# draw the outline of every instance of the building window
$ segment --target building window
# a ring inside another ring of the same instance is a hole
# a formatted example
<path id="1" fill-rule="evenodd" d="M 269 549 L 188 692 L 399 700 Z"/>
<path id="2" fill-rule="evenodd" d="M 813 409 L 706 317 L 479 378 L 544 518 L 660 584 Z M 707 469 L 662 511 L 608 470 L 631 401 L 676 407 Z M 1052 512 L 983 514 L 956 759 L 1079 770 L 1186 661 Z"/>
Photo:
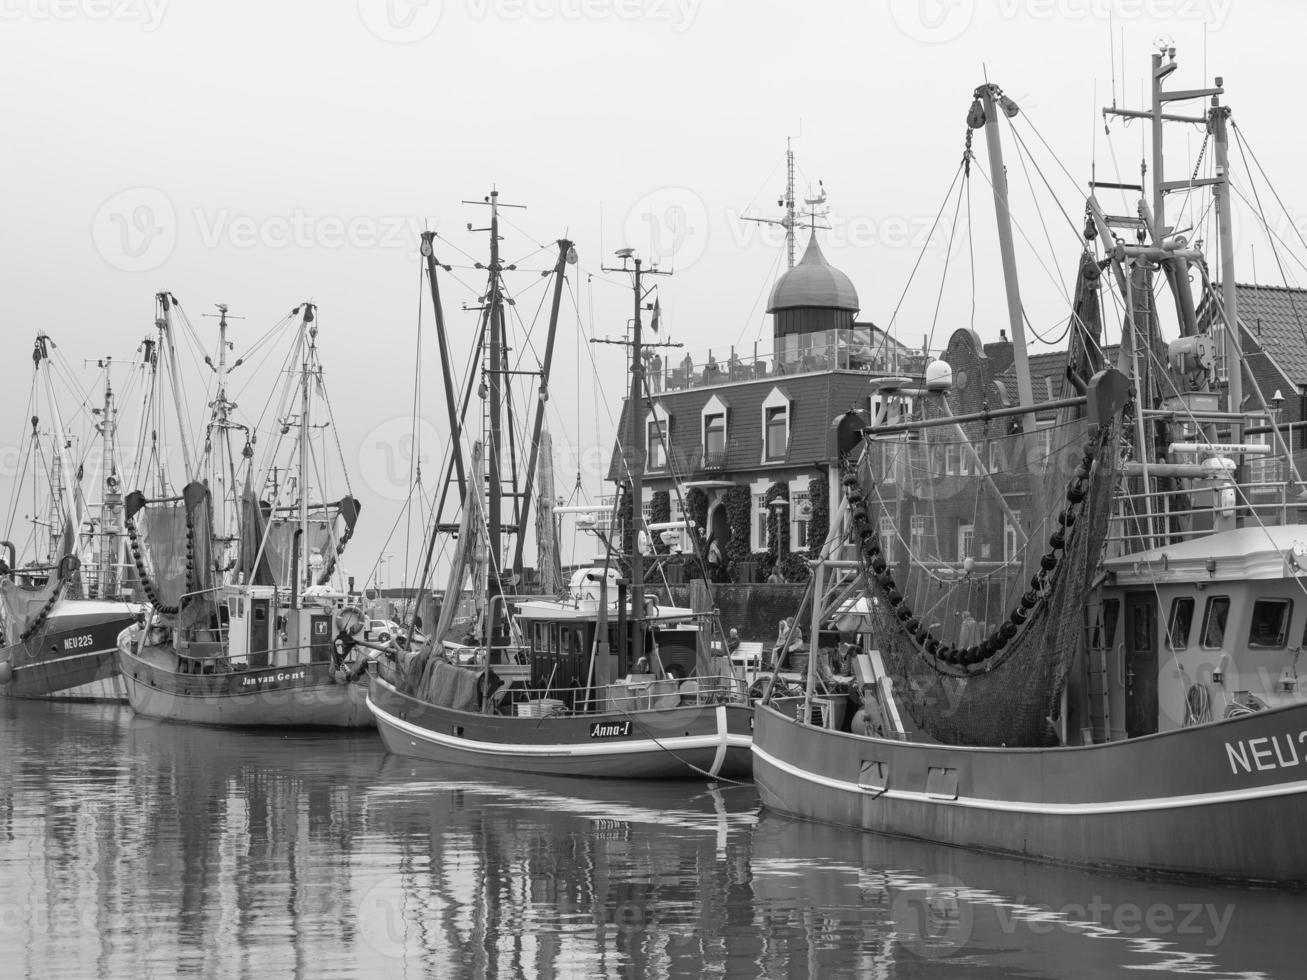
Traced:
<path id="1" fill-rule="evenodd" d="M 962 524 L 958 526 L 957 541 L 957 560 L 961 561 L 968 557 L 974 557 L 975 530 L 973 524 Z"/>
<path id="2" fill-rule="evenodd" d="M 882 555 L 887 563 L 892 563 L 895 559 L 895 545 L 897 536 L 895 524 L 893 518 L 887 517 L 881 517 L 879 524 L 880 540 Z"/>
<path id="3" fill-rule="evenodd" d="M 784 458 L 788 450 L 788 406 L 783 407 L 773 407 L 765 409 L 765 457 L 769 460 L 776 460 Z"/>
<path id="4" fill-rule="evenodd" d="M 668 448 L 670 437 L 670 418 L 665 408 L 659 403 L 655 403 L 646 416 L 646 468 L 650 470 L 662 470 L 668 467 Z"/>
<path id="5" fill-rule="evenodd" d="M 778 387 L 771 390 L 763 401 L 761 409 L 761 420 L 763 437 L 762 458 L 764 462 L 785 459 L 789 450 L 789 432 L 792 419 L 791 412 L 791 399 L 785 389 Z"/>
<path id="6" fill-rule="evenodd" d="M 1018 533 L 1017 526 L 1021 518 L 1021 512 L 1013 510 L 1004 522 L 1003 555 L 1004 562 L 1011 562 L 1016 559 L 1018 551 Z"/>
<path id="7" fill-rule="evenodd" d="M 665 420 L 652 420 L 647 425 L 647 432 L 648 468 L 652 470 L 665 469 L 667 464 L 666 449 L 666 431 L 667 425 Z"/>
<path id="8" fill-rule="evenodd" d="M 797 552 L 808 549 L 810 545 L 808 538 L 808 529 L 812 514 L 812 509 L 809 492 L 805 491 L 794 491 L 790 496 L 792 519 L 791 551 Z"/>
<path id="9" fill-rule="evenodd" d="M 714 396 L 704 407 L 701 417 L 702 455 L 701 465 L 704 469 L 719 470 L 725 467 L 726 460 L 727 438 L 727 406 L 718 396 Z"/>
<path id="10" fill-rule="evenodd" d="M 764 491 L 754 493 L 755 511 L 753 551 L 758 551 L 766 550 L 768 543 L 767 537 L 768 521 L 768 510 Z"/>
<path id="11" fill-rule="evenodd" d="M 923 556 L 925 547 L 925 541 L 928 531 L 928 517 L 923 514 L 915 514 L 910 517 L 909 532 L 910 539 L 909 544 L 910 552 L 914 555 Z"/>

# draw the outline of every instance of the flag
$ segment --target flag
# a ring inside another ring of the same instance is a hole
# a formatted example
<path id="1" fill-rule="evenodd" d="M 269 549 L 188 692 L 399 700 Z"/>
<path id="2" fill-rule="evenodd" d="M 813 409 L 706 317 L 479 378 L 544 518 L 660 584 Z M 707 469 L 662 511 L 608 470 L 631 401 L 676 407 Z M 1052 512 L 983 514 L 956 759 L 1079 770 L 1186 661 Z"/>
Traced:
<path id="1" fill-rule="evenodd" d="M 657 297 L 653 306 L 652 317 L 650 325 L 650 329 L 655 333 L 659 332 L 661 312 L 659 299 Z"/>

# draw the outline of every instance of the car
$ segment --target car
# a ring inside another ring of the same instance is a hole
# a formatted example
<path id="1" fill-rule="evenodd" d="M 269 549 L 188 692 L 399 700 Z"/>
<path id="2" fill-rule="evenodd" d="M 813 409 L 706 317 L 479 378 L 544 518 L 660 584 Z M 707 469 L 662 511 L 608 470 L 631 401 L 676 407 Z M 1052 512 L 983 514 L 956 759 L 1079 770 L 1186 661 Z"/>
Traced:
<path id="1" fill-rule="evenodd" d="M 409 634 L 409 628 L 401 625 L 392 620 L 380 619 L 369 619 L 365 625 L 365 638 L 373 642 L 383 644 L 389 642 L 394 638 L 407 638 Z M 425 642 L 425 636 L 415 627 L 412 632 L 412 642 L 415 647 Z"/>

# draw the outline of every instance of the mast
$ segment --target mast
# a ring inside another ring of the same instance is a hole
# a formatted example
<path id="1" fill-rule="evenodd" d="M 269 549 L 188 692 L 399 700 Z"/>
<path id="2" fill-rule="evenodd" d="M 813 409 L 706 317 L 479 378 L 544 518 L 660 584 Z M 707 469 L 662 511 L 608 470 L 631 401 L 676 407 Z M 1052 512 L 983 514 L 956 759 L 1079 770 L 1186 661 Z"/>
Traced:
<path id="1" fill-rule="evenodd" d="M 506 207 L 522 208 L 526 206 L 501 203 L 496 188 L 480 202 L 464 201 L 469 204 L 486 204 L 490 210 L 490 223 L 487 229 L 490 237 L 489 273 L 486 314 L 487 345 L 481 392 L 488 403 L 484 408 L 483 423 L 486 430 L 487 519 L 486 640 L 488 646 L 501 638 L 499 598 L 504 593 L 501 571 L 504 557 L 503 540 L 504 531 L 520 533 L 522 529 L 515 525 L 505 526 L 503 519 L 503 406 L 506 395 L 506 336 L 502 274 L 505 267 L 500 261 L 499 209 Z M 491 562 L 495 565 L 495 574 L 489 574 Z"/>
<path id="2" fill-rule="evenodd" d="M 796 206 L 795 179 L 795 159 L 791 144 L 792 137 L 787 137 L 786 162 L 786 185 L 782 196 L 777 199 L 777 206 L 782 208 L 784 212 L 781 218 L 768 218 L 743 215 L 743 220 L 763 224 L 779 226 L 784 229 L 787 259 L 787 270 L 792 270 L 795 266 L 796 239 L 795 230 L 802 219 L 808 219 L 812 230 L 818 227 L 817 221 L 825 218 L 827 213 L 819 207 L 827 201 L 824 187 L 816 197 L 804 198 L 805 208 L 801 213 Z M 825 223 L 819 227 L 829 228 Z"/>
<path id="3" fill-rule="evenodd" d="M 297 572 L 305 588 L 310 584 L 309 571 L 308 491 L 307 484 L 308 467 L 309 403 L 309 385 L 308 380 L 309 352 L 302 340 L 300 426 L 298 462 L 299 521 L 302 534 L 300 552 L 304 567 Z M 311 317 L 306 307 L 303 323 L 307 323 Z"/>
<path id="4" fill-rule="evenodd" d="M 1222 302 L 1226 326 L 1225 335 L 1225 352 L 1227 368 L 1228 400 L 1227 410 L 1231 413 L 1242 412 L 1242 359 L 1235 276 L 1229 174 L 1227 122 L 1231 109 L 1220 104 L 1223 78 L 1216 77 L 1216 90 L 1211 93 L 1210 125 L 1214 140 L 1218 182 L 1214 186 L 1220 243 Z M 1237 442 L 1241 439 L 1240 424 L 1236 419 L 1232 433 L 1233 441 Z"/>
<path id="5" fill-rule="evenodd" d="M 544 358 L 541 368 L 538 393 L 528 456 L 527 468 L 522 485 L 524 492 L 519 518 L 519 528 L 512 568 L 515 575 L 521 575 L 525 540 L 524 529 L 529 518 L 532 497 L 531 492 L 540 451 L 545 409 L 548 397 L 549 383 L 564 282 L 566 265 L 578 261 L 573 242 L 561 238 L 558 243 L 558 257 L 554 271 L 555 281 Z M 545 465 L 552 466 L 552 461 L 547 460 Z"/>
<path id="6" fill-rule="evenodd" d="M 974 98 L 983 104 L 983 118 L 1005 286 L 1009 320 L 1012 337 L 1019 401 L 1022 407 L 1033 407 L 1034 401 L 1024 327 L 1024 316 L 1016 267 L 1005 165 L 1003 160 L 997 108 L 1010 118 L 1018 114 L 1018 106 L 994 84 L 987 83 L 975 89 Z M 1029 436 L 1033 426 L 1033 415 L 1022 417 L 1023 427 Z M 968 122 L 975 128 L 976 103 L 974 102 Z"/>
<path id="7" fill-rule="evenodd" d="M 178 421 L 178 426 L 186 483 L 197 476 L 186 430 L 186 417 L 181 400 L 180 379 L 172 327 L 172 307 L 176 302 L 170 293 L 161 292 L 156 295 L 158 310 L 156 322 L 168 360 L 168 366 L 175 409 Z"/>
<path id="8" fill-rule="evenodd" d="M 427 231 L 421 235 L 420 251 L 425 260 L 436 325 L 437 336 L 451 441 L 455 449 L 451 454 L 458 481 L 460 499 L 465 499 L 467 482 L 464 470 L 461 448 L 462 424 L 457 408 L 443 307 L 436 273 L 439 265 L 434 255 L 433 240 L 436 233 Z M 444 266 L 445 271 L 449 271 L 449 266 Z"/>
<path id="9" fill-rule="evenodd" d="M 248 459 L 252 454 L 248 444 L 249 434 L 244 425 L 231 421 L 231 414 L 237 405 L 228 398 L 227 385 L 230 373 L 244 363 L 241 358 L 228 365 L 228 352 L 233 345 L 228 339 L 228 319 L 244 319 L 230 314 L 228 304 L 218 302 L 219 336 L 217 365 L 207 354 L 204 360 L 217 377 L 214 399 L 210 404 L 210 420 L 205 439 L 204 454 L 211 467 L 211 499 L 217 501 L 213 509 L 215 542 L 221 542 L 229 560 L 222 563 L 228 567 L 235 561 L 234 553 L 238 546 L 239 511 L 237 466 L 231 448 L 229 430 L 239 429 L 245 432 L 247 443 L 244 455 Z M 217 439 L 216 464 L 213 463 L 215 430 Z M 194 478 L 207 479 L 203 473 Z"/>
<path id="10" fill-rule="evenodd" d="M 643 572 L 643 555 L 639 546 L 639 527 L 642 521 L 643 472 L 645 463 L 645 445 L 642 409 L 643 404 L 644 376 L 642 344 L 642 309 L 646 292 L 643 285 L 643 277 L 649 275 L 671 275 L 654 267 L 644 268 L 642 261 L 631 248 L 622 248 L 615 253 L 623 262 L 621 268 L 607 268 L 603 271 L 623 271 L 631 274 L 633 290 L 633 317 L 631 323 L 631 381 L 628 399 L 629 434 L 625 444 L 631 448 L 626 454 L 632 515 L 631 582 L 630 592 L 631 618 L 634 623 L 630 660 L 636 664 L 644 655 L 644 630 L 643 621 L 645 614 Z"/>
<path id="11" fill-rule="evenodd" d="M 1197 330 L 1187 283 L 1189 262 L 1201 258 L 1180 239 L 1171 240 L 1172 229 L 1165 221 L 1165 194 L 1211 185 L 1216 201 L 1221 258 L 1222 304 L 1225 308 L 1229 412 L 1238 413 L 1242 399 L 1241 356 L 1238 330 L 1229 189 L 1228 142 L 1226 130 L 1229 108 L 1221 106 L 1219 96 L 1224 93 L 1222 77 L 1215 78 L 1215 87 L 1167 91 L 1162 88 L 1163 81 L 1179 68 L 1175 59 L 1176 49 L 1169 45 L 1154 52 L 1150 59 L 1152 100 L 1149 110 L 1104 108 L 1104 115 L 1149 120 L 1152 134 L 1151 163 L 1152 214 L 1141 200 L 1141 210 L 1152 239 L 1152 249 L 1143 250 L 1124 247 L 1124 255 L 1142 255 L 1163 264 L 1177 300 L 1177 311 L 1183 333 Z M 1164 158 L 1163 121 L 1205 125 L 1213 137 L 1217 174 L 1213 177 L 1189 177 L 1179 180 L 1166 180 L 1163 167 Z M 1189 115 L 1164 111 L 1167 103 L 1211 97 L 1211 111 L 1205 115 Z M 1105 248 L 1113 241 L 1107 228 L 1116 222 L 1101 213 L 1094 201 L 1091 206 L 1097 212 L 1095 217 Z M 1099 182 L 1096 186 L 1142 189 Z"/>
<path id="12" fill-rule="evenodd" d="M 52 476 L 51 525 L 52 560 L 57 561 L 62 556 L 58 552 L 60 535 L 65 531 L 65 519 L 72 524 L 72 539 L 64 544 L 71 550 L 76 550 L 84 519 L 78 500 L 78 496 L 70 483 L 76 479 L 76 470 L 68 453 L 69 441 L 58 405 L 50 365 L 49 348 L 54 344 L 47 335 L 42 333 L 37 336 L 33 357 L 39 370 L 44 362 L 44 380 L 49 411 L 53 420 L 55 437 L 55 456 Z"/>
<path id="13" fill-rule="evenodd" d="M 100 529 L 101 535 L 99 591 L 103 598 L 114 598 L 118 591 L 118 571 L 120 523 L 122 503 L 119 477 L 116 470 L 116 437 L 117 419 L 111 380 L 112 357 L 106 357 L 99 364 L 105 371 L 105 386 L 101 428 L 102 447 Z"/>

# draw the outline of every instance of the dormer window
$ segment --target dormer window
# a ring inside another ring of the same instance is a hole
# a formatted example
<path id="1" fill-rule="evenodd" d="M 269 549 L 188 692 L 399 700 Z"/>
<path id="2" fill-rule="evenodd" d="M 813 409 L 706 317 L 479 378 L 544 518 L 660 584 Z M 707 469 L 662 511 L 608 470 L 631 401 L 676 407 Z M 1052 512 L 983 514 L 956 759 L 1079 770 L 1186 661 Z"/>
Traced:
<path id="1" fill-rule="evenodd" d="M 790 397 L 784 389 L 777 387 L 772 390 L 762 404 L 763 457 L 762 462 L 784 460 L 788 454 L 792 417 Z"/>
<path id="2" fill-rule="evenodd" d="M 728 405 L 718 396 L 713 396 L 703 408 L 701 418 L 701 429 L 703 453 L 702 466 L 706 469 L 721 469 L 725 466 L 727 450 L 727 420 Z"/>
<path id="3" fill-rule="evenodd" d="M 667 450 L 670 434 L 668 413 L 661 404 L 656 404 L 646 417 L 646 430 L 647 470 L 661 470 L 667 468 Z"/>

